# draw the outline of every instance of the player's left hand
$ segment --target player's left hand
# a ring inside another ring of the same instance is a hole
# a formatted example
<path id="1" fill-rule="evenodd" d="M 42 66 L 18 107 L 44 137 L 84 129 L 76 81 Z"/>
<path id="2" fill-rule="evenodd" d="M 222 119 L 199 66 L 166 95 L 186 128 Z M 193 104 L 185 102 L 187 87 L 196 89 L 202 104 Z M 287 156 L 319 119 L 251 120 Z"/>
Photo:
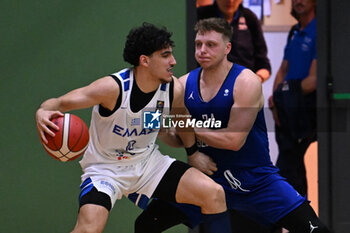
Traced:
<path id="1" fill-rule="evenodd" d="M 208 175 L 213 175 L 214 172 L 217 171 L 217 167 L 215 162 L 208 156 L 205 154 L 198 151 L 195 152 L 195 153 L 190 156 L 188 156 L 188 163 L 192 166 L 203 172 Z"/>

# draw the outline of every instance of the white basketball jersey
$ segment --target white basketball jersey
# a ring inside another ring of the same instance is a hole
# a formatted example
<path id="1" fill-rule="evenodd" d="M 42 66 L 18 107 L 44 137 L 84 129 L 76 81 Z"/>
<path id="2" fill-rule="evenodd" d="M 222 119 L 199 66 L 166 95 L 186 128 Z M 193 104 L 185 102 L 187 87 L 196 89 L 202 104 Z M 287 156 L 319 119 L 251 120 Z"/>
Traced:
<path id="1" fill-rule="evenodd" d="M 162 112 L 169 115 L 170 102 L 169 97 L 169 83 L 160 85 L 150 102 L 142 109 L 134 114 L 130 107 L 130 101 L 132 86 L 134 82 L 133 69 L 125 69 L 113 74 L 121 81 L 121 96 L 122 98 L 120 107 L 112 115 L 105 117 L 100 115 L 99 110 L 99 105 L 93 107 L 90 128 L 90 139 L 88 148 L 81 162 L 83 168 L 91 164 L 108 163 L 117 163 L 125 165 L 131 164 L 141 160 L 151 153 L 155 148 L 155 142 L 160 129 L 144 128 L 143 125 L 144 120 L 143 118 L 144 112 Z"/>

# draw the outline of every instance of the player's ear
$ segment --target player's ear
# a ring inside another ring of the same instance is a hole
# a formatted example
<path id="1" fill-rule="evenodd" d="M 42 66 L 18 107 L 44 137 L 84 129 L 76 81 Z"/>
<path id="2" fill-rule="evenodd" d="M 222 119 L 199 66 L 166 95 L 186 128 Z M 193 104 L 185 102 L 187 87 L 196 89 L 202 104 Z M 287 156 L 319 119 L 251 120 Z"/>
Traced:
<path id="1" fill-rule="evenodd" d="M 226 50 L 225 48 L 226 54 L 229 54 L 231 50 L 232 46 L 231 42 L 230 41 L 226 43 Z"/>
<path id="2" fill-rule="evenodd" d="M 142 66 L 146 66 L 146 68 L 149 64 L 149 57 L 145 55 L 141 55 L 139 59 L 139 64 Z"/>

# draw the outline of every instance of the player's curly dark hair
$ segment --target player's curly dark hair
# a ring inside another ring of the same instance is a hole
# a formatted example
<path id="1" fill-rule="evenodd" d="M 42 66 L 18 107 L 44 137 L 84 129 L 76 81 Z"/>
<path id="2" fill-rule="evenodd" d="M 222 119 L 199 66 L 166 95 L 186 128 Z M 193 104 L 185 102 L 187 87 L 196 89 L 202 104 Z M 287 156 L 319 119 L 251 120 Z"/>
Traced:
<path id="1" fill-rule="evenodd" d="M 139 66 L 139 59 L 142 54 L 148 56 L 157 51 L 166 48 L 170 47 L 174 47 L 174 42 L 170 39 L 173 33 L 168 32 L 166 27 L 158 28 L 152 24 L 144 22 L 140 27 L 132 29 L 129 33 L 127 37 L 124 49 L 123 56 L 124 60 L 129 63 L 135 66 Z"/>

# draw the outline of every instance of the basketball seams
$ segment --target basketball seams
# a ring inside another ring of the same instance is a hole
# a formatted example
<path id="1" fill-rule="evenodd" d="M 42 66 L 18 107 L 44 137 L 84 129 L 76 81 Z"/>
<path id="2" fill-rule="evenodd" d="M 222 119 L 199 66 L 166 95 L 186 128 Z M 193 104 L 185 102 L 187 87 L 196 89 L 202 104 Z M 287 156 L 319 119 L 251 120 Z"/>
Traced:
<path id="1" fill-rule="evenodd" d="M 80 134 L 75 143 L 73 146 L 69 146 L 69 143 L 71 139 L 69 138 L 70 134 L 68 134 L 68 142 L 67 140 L 68 149 L 70 150 L 69 155 L 73 155 L 71 156 L 64 156 L 68 158 L 68 160 L 73 160 L 83 153 L 87 148 L 87 145 L 77 151 L 74 151 L 75 147 L 81 142 L 82 137 L 85 133 L 86 127 L 85 128 L 85 123 L 82 121 L 78 121 L 78 118 L 76 117 L 77 119 L 73 121 L 73 120 L 70 121 L 70 124 L 72 124 L 72 122 L 79 122 L 79 126 L 81 127 L 81 130 L 79 130 Z M 70 116 L 72 117 L 71 119 L 76 116 Z M 72 129 L 70 128 L 69 128 L 70 130 Z"/>
<path id="2" fill-rule="evenodd" d="M 71 115 L 69 114 L 64 114 L 64 118 L 63 129 L 62 135 L 63 135 L 62 141 L 62 145 L 59 151 L 64 155 L 64 156 L 70 152 L 70 150 L 68 146 L 68 141 L 69 131 L 70 121 Z"/>
<path id="3" fill-rule="evenodd" d="M 78 122 L 80 123 L 79 127 L 80 125 L 80 131 L 79 129 L 80 134 L 76 141 L 75 140 L 74 146 L 73 144 L 70 148 L 69 144 L 69 143 L 68 144 L 68 148 L 71 150 L 69 151 L 76 152 L 78 151 L 74 151 L 74 149 L 79 143 L 81 139 L 84 132 L 84 124 L 83 126 L 82 122 Z M 70 141 L 70 139 L 68 135 L 68 142 L 71 142 Z"/>
<path id="4" fill-rule="evenodd" d="M 73 160 L 77 158 L 84 153 L 88 146 L 89 136 L 89 132 L 87 127 L 84 121 L 82 121 L 79 117 L 69 113 L 65 113 L 63 117 L 59 117 L 54 124 L 59 125 L 60 129 L 55 135 L 60 137 L 51 139 L 51 144 L 46 145 L 43 142 L 44 149 L 48 152 L 50 156 L 57 160 L 64 162 Z M 74 148 L 78 148 L 79 150 L 73 152 Z M 58 144 L 61 142 L 60 148 L 58 148 Z M 74 146 L 70 146 L 71 143 Z M 79 147 L 84 147 L 82 148 L 79 149 Z"/>

